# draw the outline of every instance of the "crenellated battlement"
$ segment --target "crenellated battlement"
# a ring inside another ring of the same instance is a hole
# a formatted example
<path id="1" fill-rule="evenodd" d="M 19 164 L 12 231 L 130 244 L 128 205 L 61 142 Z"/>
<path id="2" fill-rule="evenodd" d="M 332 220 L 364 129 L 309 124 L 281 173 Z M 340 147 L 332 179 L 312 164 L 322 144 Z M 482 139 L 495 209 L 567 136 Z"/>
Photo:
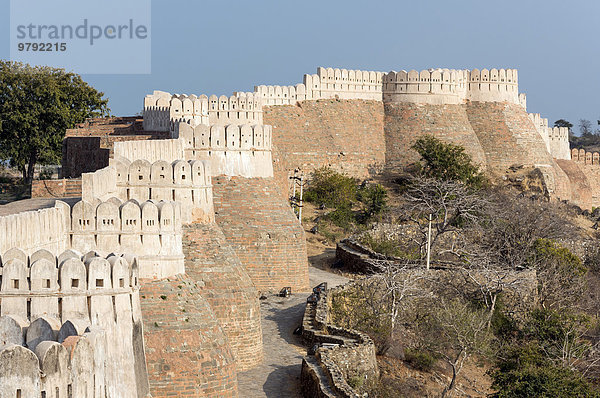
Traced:
<path id="1" fill-rule="evenodd" d="M 118 151 L 118 156 L 110 161 L 110 165 L 93 173 L 84 173 L 82 177 L 83 199 L 91 202 L 98 199 L 105 200 L 116 198 L 123 202 L 134 200 L 140 203 L 148 201 L 174 201 L 180 205 L 182 222 L 187 223 L 194 221 L 207 222 L 214 222 L 214 211 L 212 199 L 212 187 L 210 166 L 207 161 L 195 160 L 188 161 L 182 160 L 176 160 L 171 162 L 164 160 L 156 160 L 151 163 L 144 158 L 131 161 L 123 155 L 128 155 L 143 152 L 144 146 L 157 147 L 153 144 L 136 146 L 125 145 L 125 151 Z M 183 149 L 177 158 L 183 158 Z M 166 149 L 170 147 L 167 141 Z"/>
<path id="2" fill-rule="evenodd" d="M 571 150 L 571 159 L 576 162 L 591 165 L 600 165 L 600 153 L 596 152 L 588 152 L 583 149 L 575 148 Z"/>
<path id="3" fill-rule="evenodd" d="M 398 72 L 392 71 L 384 75 L 383 80 L 383 100 L 386 102 L 412 102 L 438 104 L 458 104 L 465 101 L 468 84 L 469 74 L 469 70 L 439 69 L 429 69 L 420 71 L 413 70 L 407 71 L 403 70 Z"/>
<path id="4" fill-rule="evenodd" d="M 9 316 L 22 321 L 28 326 L 38 318 L 45 318 L 50 326 L 60 325 L 71 320 L 84 320 L 89 326 L 90 322 L 87 300 L 78 300 L 72 303 L 65 302 L 69 297 L 116 296 L 122 294 L 132 294 L 139 289 L 139 276 L 137 259 L 131 255 L 111 255 L 107 257 L 100 257 L 96 252 L 89 252 L 85 257 L 73 250 L 68 250 L 56 256 L 44 249 L 39 250 L 28 256 L 19 248 L 13 248 L 0 255 L 1 272 L 0 283 L 0 316 Z M 30 348 L 35 349 L 31 345 L 31 336 L 23 335 L 23 341 L 27 341 Z M 61 334 L 64 339 L 69 335 Z"/>
<path id="5" fill-rule="evenodd" d="M 67 237 L 69 227 L 67 222 L 70 212 L 69 206 L 65 203 L 58 201 L 55 207 L 38 210 L 19 213 L 0 217 L 0 253 L 3 253 L 14 247 L 18 247 L 28 255 L 40 249 L 45 249 L 56 254 L 61 252 L 69 248 Z"/>
<path id="6" fill-rule="evenodd" d="M 293 105 L 298 101 L 307 100 L 306 87 L 303 83 L 301 83 L 294 86 L 262 85 L 254 87 L 254 93 L 240 92 L 235 92 L 234 95 L 241 96 L 254 94 L 259 96 L 263 105 Z"/>
<path id="7" fill-rule="evenodd" d="M 532 122 L 543 139 L 546 145 L 548 152 L 556 159 L 566 159 L 568 160 L 572 158 L 569 143 L 569 129 L 565 127 L 549 127 L 548 120 L 547 118 L 543 118 L 539 113 L 528 113 L 529 117 Z"/>
<path id="8" fill-rule="evenodd" d="M 392 71 L 383 76 L 383 98 L 384 102 L 410 102 L 432 104 L 460 104 L 467 100 L 483 102 L 506 102 L 522 104 L 525 98 L 519 98 L 518 87 L 518 75 L 516 69 L 498 69 L 494 68 L 478 70 L 430 69 L 420 71 L 412 70 L 407 72 L 403 70 L 399 72 Z"/>
<path id="9" fill-rule="evenodd" d="M 115 143 L 114 150 L 116 161 L 111 162 L 114 164 L 122 158 L 130 159 L 135 158 L 155 162 L 161 160 L 169 162 L 175 162 L 184 159 L 188 161 L 202 161 L 206 168 L 205 175 L 217 176 L 221 175 L 250 177 L 273 177 L 273 172 L 271 152 L 272 140 L 272 127 L 268 125 L 234 124 L 223 126 L 218 124 L 209 126 L 202 124 L 194 126 L 187 123 L 180 123 L 176 128 L 177 139 L 150 141 L 130 141 Z M 104 179 L 97 177 L 103 181 L 98 181 L 98 186 L 105 184 Z M 106 171 L 109 177 L 113 178 L 111 172 Z M 86 192 L 84 179 L 84 192 Z M 184 205 L 184 215 L 186 210 Z"/>
<path id="10" fill-rule="evenodd" d="M 518 73 L 516 69 L 499 69 L 493 68 L 489 70 L 485 68 L 481 70 L 475 69 L 469 71 L 468 78 L 467 99 L 472 101 L 489 102 L 507 102 L 519 104 L 518 79 Z"/>
<path id="11" fill-rule="evenodd" d="M 135 200 L 123 202 L 115 197 L 103 202 L 97 201 L 93 202 L 79 201 L 73 206 L 70 221 L 71 228 L 69 234 L 71 247 L 82 252 L 95 251 L 102 253 L 112 253 L 127 252 L 136 253 L 140 278 L 163 278 L 185 272 L 182 249 L 182 223 L 181 206 L 179 202 L 163 201 L 147 201 L 140 204 Z"/>
<path id="12" fill-rule="evenodd" d="M 186 159 L 199 159 L 210 163 L 213 176 L 223 175 L 249 177 L 247 178 L 262 177 L 273 177 L 273 171 L 271 151 L 272 139 L 272 127 L 268 125 L 232 124 L 226 126 L 214 125 L 210 126 L 200 125 L 193 127 L 187 124 L 180 124 L 178 128 L 178 134 L 183 143 Z"/>
<path id="13" fill-rule="evenodd" d="M 144 100 L 144 129 L 152 131 L 174 131 L 179 123 L 187 123 L 194 126 L 199 124 L 212 125 L 216 124 L 223 125 L 234 123 L 242 124 L 247 123 L 262 124 L 262 104 L 260 96 L 250 93 L 245 93 L 231 96 L 201 95 L 172 94 L 160 91 L 154 91 L 152 95 L 147 95 Z"/>
<path id="14" fill-rule="evenodd" d="M 83 256 L 71 249 L 56 256 L 46 250 L 39 250 L 28 256 L 19 248 L 12 248 L 0 256 L 0 396 L 80 396 L 97 397 L 114 396 L 131 397 L 144 396 L 148 392 L 141 324 L 138 265 L 135 257 L 130 255 L 111 255 L 103 258 L 93 251 Z"/>
<path id="15" fill-rule="evenodd" d="M 71 207 L 65 203 L 58 201 L 53 208 L 19 213 L 0 218 L 0 250 L 5 253 L 10 253 L 10 248 L 17 247 L 29 256 L 43 248 L 55 256 L 70 248 L 84 253 L 95 251 L 106 255 L 110 253 L 129 252 L 137 254 L 140 278 L 162 278 L 185 272 L 182 248 L 182 216 L 180 203 L 171 201 L 148 201 L 139 203 L 135 200 L 123 201 L 115 197 L 103 202 L 98 199 L 91 201 L 80 200 Z"/>

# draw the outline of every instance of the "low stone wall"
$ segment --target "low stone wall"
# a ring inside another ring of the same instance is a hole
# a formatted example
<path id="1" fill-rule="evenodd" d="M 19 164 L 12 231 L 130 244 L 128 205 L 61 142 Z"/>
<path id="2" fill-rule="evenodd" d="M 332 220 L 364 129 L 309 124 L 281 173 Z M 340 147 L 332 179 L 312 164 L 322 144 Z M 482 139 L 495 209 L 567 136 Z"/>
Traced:
<path id="1" fill-rule="evenodd" d="M 301 376 L 302 393 L 306 397 L 333 397 L 356 398 L 362 396 L 349 385 L 347 380 L 359 378 L 364 378 L 363 384 L 373 383 L 379 377 L 374 344 L 367 335 L 357 331 L 335 327 L 328 322 L 332 291 L 317 288 L 307 303 L 302 326 L 302 334 L 305 341 L 312 346 L 319 345 L 314 351 L 314 355 L 307 355 L 303 360 Z M 340 287 L 334 290 L 345 289 Z"/>
<path id="2" fill-rule="evenodd" d="M 490 271 L 461 268 L 463 267 L 442 266 L 435 264 L 429 270 L 427 280 L 436 286 L 443 286 L 453 291 L 457 289 L 467 295 L 475 297 L 479 294 L 479 286 L 488 286 L 493 290 L 495 281 L 501 278 L 504 288 L 502 292 L 506 311 L 510 312 L 517 320 L 524 319 L 527 313 L 538 304 L 537 285 L 537 276 L 536 271 L 530 269 L 518 271 L 510 270 Z M 342 262 L 346 269 L 356 273 L 372 273 L 377 271 L 375 262 L 381 262 L 381 260 L 394 261 L 399 259 L 392 257 L 387 257 L 375 252 L 351 239 L 339 241 L 336 248 L 336 260 Z M 423 272 L 424 265 L 415 264 L 413 268 L 407 268 L 401 272 Z"/>
<path id="3" fill-rule="evenodd" d="M 377 270 L 374 264 L 376 260 L 392 260 L 394 259 L 375 252 L 353 239 L 345 239 L 337 243 L 336 248 L 336 260 L 342 262 L 347 270 L 356 273 L 371 273 Z"/>

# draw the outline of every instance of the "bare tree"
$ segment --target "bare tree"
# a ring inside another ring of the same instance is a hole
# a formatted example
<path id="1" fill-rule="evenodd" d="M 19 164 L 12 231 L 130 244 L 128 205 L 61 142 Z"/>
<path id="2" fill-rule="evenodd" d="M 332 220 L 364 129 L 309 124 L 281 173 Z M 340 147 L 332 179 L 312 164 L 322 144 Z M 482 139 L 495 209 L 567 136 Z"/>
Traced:
<path id="1" fill-rule="evenodd" d="M 394 261 L 378 260 L 376 265 L 380 272 L 375 274 L 370 278 L 370 282 L 377 285 L 381 294 L 380 299 L 379 306 L 385 309 L 385 314 L 389 320 L 392 339 L 396 330 L 403 306 L 408 299 L 419 297 L 421 298 L 432 295 L 423 289 L 423 282 L 428 276 L 424 269 L 410 264 L 407 261 L 400 263 Z"/>
<path id="2" fill-rule="evenodd" d="M 439 355 L 443 360 L 449 364 L 452 370 L 451 380 L 442 393 L 442 397 L 450 396 L 453 392 L 456 384 L 456 380 L 463 368 L 464 364 L 473 354 L 486 353 L 489 347 L 491 335 L 487 327 L 488 318 L 486 312 L 472 308 L 468 302 L 457 299 L 448 300 L 444 298 L 439 298 L 428 304 L 424 311 L 426 315 L 420 320 L 418 334 L 422 340 L 423 346 Z"/>
<path id="3" fill-rule="evenodd" d="M 430 214 L 433 219 L 433 229 L 431 239 L 432 249 L 441 236 L 452 231 L 457 231 L 466 224 L 477 221 L 484 210 L 489 204 L 486 199 L 461 182 L 426 178 L 414 178 L 404 196 L 406 203 L 405 207 L 398 210 L 408 214 L 412 221 L 420 225 L 423 237 L 421 247 L 425 245 Z"/>

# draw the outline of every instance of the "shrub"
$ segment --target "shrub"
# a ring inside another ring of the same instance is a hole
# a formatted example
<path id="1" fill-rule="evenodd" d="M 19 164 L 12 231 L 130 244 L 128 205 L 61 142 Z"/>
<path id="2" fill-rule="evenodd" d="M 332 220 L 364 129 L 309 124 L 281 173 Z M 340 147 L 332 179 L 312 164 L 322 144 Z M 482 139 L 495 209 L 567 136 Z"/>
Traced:
<path id="1" fill-rule="evenodd" d="M 423 350 L 411 349 L 407 349 L 405 352 L 405 358 L 408 363 L 414 368 L 421 371 L 429 372 L 433 367 L 437 359 L 429 352 Z"/>
<path id="2" fill-rule="evenodd" d="M 322 204 L 328 207 L 336 208 L 341 207 L 351 208 L 353 203 L 357 197 L 357 182 L 355 179 L 336 172 L 331 169 L 326 167 L 322 167 L 314 171 L 312 178 L 305 193 L 304 198 L 307 202 L 312 202 L 318 205 Z"/>
<path id="3" fill-rule="evenodd" d="M 599 397 L 598 392 L 593 390 L 590 384 L 577 372 L 553 363 L 545 357 L 540 346 L 533 342 L 526 344 L 517 344 L 506 347 L 499 354 L 494 368 L 489 373 L 493 380 L 492 387 L 497 391 L 490 396 L 497 398 L 512 398 L 539 397 L 543 398 L 590 397 Z"/>
<path id="4" fill-rule="evenodd" d="M 471 158 L 465 151 L 463 147 L 444 142 L 432 135 L 424 135 L 417 139 L 411 148 L 419 153 L 421 157 L 421 171 L 425 177 L 446 180 L 460 181 L 475 188 L 479 188 L 485 185 L 486 181 L 485 177 L 479 170 L 478 166 L 473 163 Z"/>
<path id="5" fill-rule="evenodd" d="M 407 245 L 403 244 L 396 240 L 383 237 L 378 237 L 374 236 L 370 233 L 366 233 L 360 236 L 360 242 L 375 252 L 386 256 L 403 258 L 415 260 L 420 259 L 420 253 L 418 247 L 407 247 Z"/>
<path id="6" fill-rule="evenodd" d="M 364 204 L 365 208 L 364 212 L 366 217 L 369 218 L 380 215 L 386 208 L 387 204 L 387 192 L 383 186 L 379 184 L 368 184 L 358 190 L 358 199 Z"/>

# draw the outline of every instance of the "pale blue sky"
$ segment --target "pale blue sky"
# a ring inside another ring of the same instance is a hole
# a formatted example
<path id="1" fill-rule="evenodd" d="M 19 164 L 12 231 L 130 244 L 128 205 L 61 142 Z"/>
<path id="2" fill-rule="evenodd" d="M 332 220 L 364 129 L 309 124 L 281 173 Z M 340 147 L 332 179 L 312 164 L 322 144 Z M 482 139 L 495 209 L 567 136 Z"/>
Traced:
<path id="1" fill-rule="evenodd" d="M 600 1 L 483 1 L 353 1 L 292 1 L 276 0 L 230 1 L 152 0 L 152 75 L 83 75 L 85 79 L 108 96 L 113 114 L 128 115 L 141 111 L 144 95 L 156 89 L 181 93 L 230 94 L 234 91 L 251 91 L 255 84 L 294 84 L 300 82 L 304 73 L 315 73 L 317 66 L 386 71 L 435 67 L 462 68 L 503 67 L 519 68 L 520 91 L 528 93 L 528 111 L 541 113 L 552 121 L 565 117 L 576 125 L 579 118 L 600 119 L 598 93 L 600 86 Z M 0 0 L 0 58 L 9 58 L 9 0 Z M 128 62 L 126 55 L 120 62 Z"/>

